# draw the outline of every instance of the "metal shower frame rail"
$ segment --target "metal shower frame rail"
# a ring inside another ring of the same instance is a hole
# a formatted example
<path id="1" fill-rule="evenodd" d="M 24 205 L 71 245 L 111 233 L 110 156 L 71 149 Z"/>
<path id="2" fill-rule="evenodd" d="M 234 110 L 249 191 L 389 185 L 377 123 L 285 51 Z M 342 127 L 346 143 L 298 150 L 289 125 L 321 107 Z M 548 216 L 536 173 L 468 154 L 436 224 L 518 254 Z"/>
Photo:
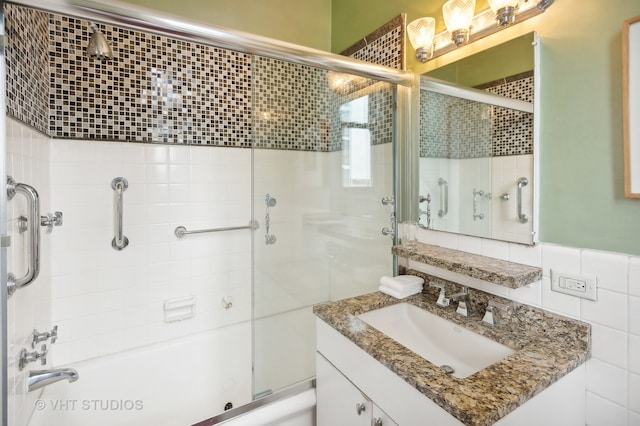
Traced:
<path id="1" fill-rule="evenodd" d="M 534 107 L 533 103 L 498 95 L 488 92 L 429 77 L 422 75 L 420 78 L 420 90 L 424 90 L 464 99 L 474 101 L 529 113 L 534 113 Z"/>
<path id="2" fill-rule="evenodd" d="M 402 71 L 315 49 L 231 29 L 199 23 L 131 5 L 117 4 L 109 4 L 88 0 L 39 0 L 35 5 L 33 0 L 14 0 L 9 2 L 15 4 L 68 15 L 87 20 L 93 20 L 134 29 L 148 31 L 188 41 L 216 46 L 246 53 L 259 55 L 329 70 L 357 75 L 404 86 L 412 86 L 414 82 L 414 73 L 407 71 Z"/>

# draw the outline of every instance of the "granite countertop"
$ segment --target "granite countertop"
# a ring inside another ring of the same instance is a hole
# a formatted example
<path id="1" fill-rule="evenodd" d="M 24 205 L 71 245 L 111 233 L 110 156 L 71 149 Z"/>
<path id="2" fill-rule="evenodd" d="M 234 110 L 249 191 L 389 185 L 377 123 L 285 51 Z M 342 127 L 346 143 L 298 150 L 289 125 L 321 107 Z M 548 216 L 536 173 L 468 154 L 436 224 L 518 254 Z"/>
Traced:
<path id="1" fill-rule="evenodd" d="M 432 245 L 417 242 L 414 246 L 394 246 L 391 252 L 395 255 L 427 264 L 510 288 L 519 288 L 542 279 L 542 272 L 541 268 L 507 261 Z"/>
<path id="2" fill-rule="evenodd" d="M 492 424 L 586 361 L 590 356 L 590 325 L 536 308 L 510 301 L 512 308 L 511 314 L 505 315 L 500 324 L 492 327 L 481 323 L 483 312 L 472 312 L 468 318 L 457 314 L 453 306 L 442 308 L 435 304 L 435 296 L 425 289 L 425 292 L 400 300 L 379 292 L 364 295 L 344 300 L 316 305 L 313 310 L 316 315 L 449 413 L 466 425 L 483 426 Z M 498 362 L 463 379 L 448 375 L 441 369 L 362 321 L 356 316 L 365 312 L 403 302 L 413 304 L 514 349 L 514 353 Z"/>

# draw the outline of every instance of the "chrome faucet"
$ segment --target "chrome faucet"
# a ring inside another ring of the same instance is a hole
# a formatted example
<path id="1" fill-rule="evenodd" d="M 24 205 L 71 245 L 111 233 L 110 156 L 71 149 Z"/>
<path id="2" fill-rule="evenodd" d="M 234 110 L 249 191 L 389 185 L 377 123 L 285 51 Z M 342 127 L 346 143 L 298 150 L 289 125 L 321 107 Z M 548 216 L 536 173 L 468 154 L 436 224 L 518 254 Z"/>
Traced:
<path id="1" fill-rule="evenodd" d="M 432 287 L 440 289 L 439 295 L 437 300 L 436 303 L 438 306 L 445 307 L 449 306 L 450 301 L 446 296 L 446 292 L 444 284 L 435 283 L 430 281 L 429 286 Z"/>
<path id="2" fill-rule="evenodd" d="M 482 322 L 488 325 L 499 325 L 495 317 L 494 319 L 494 309 L 498 308 L 508 313 L 511 311 L 511 306 L 507 304 L 499 303 L 493 300 L 489 300 Z"/>
<path id="3" fill-rule="evenodd" d="M 440 289 L 440 291 L 436 303 L 438 306 L 445 307 L 449 306 L 452 301 L 454 302 L 457 301 L 459 302 L 456 312 L 461 315 L 465 316 L 469 315 L 468 314 L 467 302 L 469 301 L 469 295 L 467 286 L 462 286 L 462 290 L 459 292 L 449 296 L 446 296 L 446 292 L 444 284 L 430 282 L 428 286 Z"/>
<path id="4" fill-rule="evenodd" d="M 74 382 L 79 379 L 79 374 L 75 369 L 69 368 L 61 368 L 63 369 L 40 370 L 34 370 L 29 372 L 29 376 L 27 380 L 28 391 L 33 391 L 57 382 L 65 379 L 70 382 Z"/>
<path id="5" fill-rule="evenodd" d="M 450 301 L 458 301 L 458 306 L 456 310 L 457 313 L 463 316 L 468 316 L 468 307 L 467 303 L 469 302 L 469 298 L 468 287 L 462 286 L 461 292 L 456 293 L 448 297 Z"/>

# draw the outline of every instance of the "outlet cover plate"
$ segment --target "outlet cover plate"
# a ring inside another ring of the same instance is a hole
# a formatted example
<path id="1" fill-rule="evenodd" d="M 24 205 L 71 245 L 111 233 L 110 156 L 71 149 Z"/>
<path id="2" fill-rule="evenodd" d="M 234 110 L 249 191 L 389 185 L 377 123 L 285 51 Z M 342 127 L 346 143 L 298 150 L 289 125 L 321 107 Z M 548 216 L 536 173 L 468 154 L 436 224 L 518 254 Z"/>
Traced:
<path id="1" fill-rule="evenodd" d="M 597 278 L 594 276 L 586 276 L 568 273 L 563 272 L 551 269 L 551 290 L 554 291 L 570 295 L 595 301 L 597 300 Z"/>

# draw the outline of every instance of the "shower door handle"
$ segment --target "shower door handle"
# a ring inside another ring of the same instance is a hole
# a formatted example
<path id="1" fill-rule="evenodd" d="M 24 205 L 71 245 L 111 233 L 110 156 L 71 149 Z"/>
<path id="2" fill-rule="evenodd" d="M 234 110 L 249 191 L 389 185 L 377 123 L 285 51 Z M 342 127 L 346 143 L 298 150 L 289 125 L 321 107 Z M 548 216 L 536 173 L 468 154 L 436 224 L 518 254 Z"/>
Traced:
<path id="1" fill-rule="evenodd" d="M 129 240 L 124 234 L 123 227 L 123 192 L 128 189 L 128 181 L 122 177 L 117 177 L 111 182 L 111 186 L 114 191 L 114 230 L 115 236 L 112 241 L 112 247 L 116 250 L 120 251 L 127 247 Z"/>
<path id="2" fill-rule="evenodd" d="M 40 206 L 38 193 L 34 188 L 26 184 L 20 183 L 16 183 L 12 176 L 7 176 L 7 196 L 8 200 L 12 200 L 16 193 L 21 193 L 27 198 L 28 204 L 28 213 L 26 230 L 29 232 L 28 247 L 28 262 L 27 271 L 23 276 L 18 278 L 12 273 L 8 273 L 7 284 L 7 292 L 9 297 L 18 289 L 25 287 L 34 281 L 39 276 L 40 254 Z"/>
<path id="3" fill-rule="evenodd" d="M 524 177 L 520 177 L 517 182 L 517 210 L 518 220 L 523 224 L 528 222 L 528 218 L 526 214 L 522 213 L 522 188 L 528 185 L 528 179 Z"/>

